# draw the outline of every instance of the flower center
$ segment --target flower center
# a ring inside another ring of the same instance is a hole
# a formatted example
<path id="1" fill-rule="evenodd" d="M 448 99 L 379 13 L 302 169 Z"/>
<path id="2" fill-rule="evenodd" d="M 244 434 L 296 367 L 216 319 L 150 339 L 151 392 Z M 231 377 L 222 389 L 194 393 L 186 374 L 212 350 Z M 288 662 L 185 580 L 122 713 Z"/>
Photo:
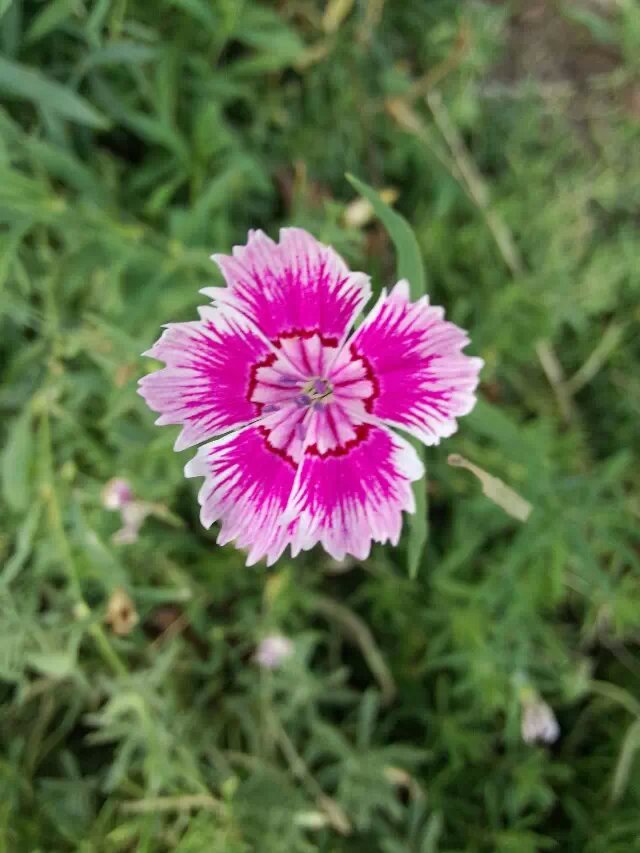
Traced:
<path id="1" fill-rule="evenodd" d="M 273 342 L 276 350 L 253 367 L 247 398 L 256 406 L 256 413 L 260 420 L 259 427 L 269 448 L 295 465 L 299 462 L 304 451 L 321 455 L 344 453 L 367 434 L 366 420 L 378 391 L 377 382 L 368 362 L 349 346 L 339 350 L 337 340 L 324 338 L 319 332 L 305 332 L 284 335 Z"/>
<path id="2" fill-rule="evenodd" d="M 302 393 L 295 398 L 296 405 L 300 407 L 310 406 L 316 411 L 321 411 L 324 405 L 329 402 L 333 391 L 332 385 L 327 379 L 321 378 L 313 378 L 304 385 Z"/>

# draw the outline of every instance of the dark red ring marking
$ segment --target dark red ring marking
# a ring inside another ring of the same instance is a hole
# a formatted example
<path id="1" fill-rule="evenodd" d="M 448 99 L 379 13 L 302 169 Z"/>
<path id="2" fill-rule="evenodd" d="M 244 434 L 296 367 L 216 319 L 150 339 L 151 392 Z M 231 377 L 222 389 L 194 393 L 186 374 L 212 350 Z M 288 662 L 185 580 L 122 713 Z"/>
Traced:
<path id="1" fill-rule="evenodd" d="M 380 393 L 380 387 L 378 379 L 374 372 L 368 359 L 363 355 L 358 352 L 354 344 L 351 344 L 349 348 L 351 354 L 354 360 L 360 360 L 364 366 L 365 372 L 365 378 L 369 380 L 373 387 L 372 393 L 366 398 L 363 401 L 365 409 L 368 413 L 372 413 L 373 409 L 373 403 Z"/>
<path id="2" fill-rule="evenodd" d="M 307 447 L 305 453 L 319 458 L 343 456 L 366 439 L 371 429 L 371 424 L 361 424 L 354 427 L 356 435 L 344 444 L 327 450 L 321 453 L 315 443 Z M 378 380 L 367 358 L 356 350 L 355 344 L 351 344 L 349 350 L 353 359 L 361 362 L 364 368 L 365 378 L 373 385 L 373 391 L 368 397 L 363 399 L 365 410 L 370 414 L 373 410 L 373 403 L 380 393 L 380 388 Z M 337 347 L 339 342 L 337 338 L 323 335 L 318 329 L 293 329 L 280 334 L 277 338 L 270 341 L 276 349 L 281 349 L 282 339 L 299 338 L 307 340 L 317 334 L 323 346 Z M 257 373 L 260 368 L 271 366 L 276 360 L 277 356 L 273 353 L 268 353 L 265 357 L 251 367 L 246 399 L 256 407 L 258 416 L 262 413 L 265 404 L 252 402 L 252 397 L 258 383 Z M 269 450 L 279 456 L 291 466 L 297 469 L 297 463 L 284 449 L 276 447 L 270 443 L 269 438 L 272 431 L 263 425 L 258 425 L 258 430 L 265 440 L 265 444 Z"/>
<path id="3" fill-rule="evenodd" d="M 273 446 L 269 441 L 271 431 L 263 425 L 258 425 L 257 429 L 264 439 L 267 449 L 279 456 L 292 467 L 296 470 L 298 466 L 294 459 L 283 449 Z"/>
<path id="4" fill-rule="evenodd" d="M 270 341 L 276 348 L 280 348 L 282 339 L 297 338 L 301 338 L 307 340 L 315 335 L 319 336 L 320 340 L 323 345 L 337 348 L 340 339 L 333 336 L 326 336 L 322 334 L 318 328 L 310 329 L 305 329 L 295 328 L 279 334 L 276 339 Z"/>
<path id="5" fill-rule="evenodd" d="M 365 423 L 354 427 L 356 434 L 355 438 L 351 439 L 344 444 L 327 450 L 321 453 L 318 449 L 316 444 L 311 445 L 306 448 L 306 455 L 315 456 L 320 458 L 345 456 L 352 449 L 364 441 L 367 437 L 371 429 L 371 425 Z"/>
<path id="6" fill-rule="evenodd" d="M 253 402 L 252 397 L 258 384 L 257 375 L 257 371 L 263 367 L 267 367 L 272 365 L 276 361 L 277 357 L 275 353 L 268 353 L 264 359 L 254 364 L 250 370 L 248 387 L 246 395 L 247 401 L 255 406 L 257 410 L 257 414 L 261 415 L 264 404 Z"/>

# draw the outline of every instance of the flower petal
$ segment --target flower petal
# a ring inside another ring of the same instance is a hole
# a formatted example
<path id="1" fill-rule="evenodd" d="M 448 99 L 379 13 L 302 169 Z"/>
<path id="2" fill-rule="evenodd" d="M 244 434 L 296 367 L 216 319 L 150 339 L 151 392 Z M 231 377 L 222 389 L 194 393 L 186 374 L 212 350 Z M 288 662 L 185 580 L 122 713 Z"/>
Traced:
<path id="1" fill-rule="evenodd" d="M 233 301 L 272 341 L 294 331 L 317 331 L 327 337 L 336 337 L 336 344 L 343 338 L 370 295 L 369 277 L 361 273 L 352 273 L 334 250 L 319 243 L 310 233 L 298 228 L 281 229 L 279 245 L 260 231 L 250 231 L 247 245 L 234 247 L 232 256 L 213 255 L 228 284 L 228 293 L 219 288 L 206 288 L 202 291 L 216 300 Z"/>
<path id="2" fill-rule="evenodd" d="M 156 344 L 145 354 L 165 362 L 165 368 L 145 376 L 140 382 L 139 392 L 152 410 L 160 413 L 159 424 L 184 424 L 175 445 L 175 450 L 181 450 L 233 428 L 244 425 L 259 415 L 260 408 L 248 398 L 252 366 L 267 354 L 271 348 L 240 312 L 227 306 L 215 307 L 208 306 L 200 309 L 201 321 L 170 324 Z"/>
<path id="3" fill-rule="evenodd" d="M 357 438 L 352 442 L 321 454 L 317 434 L 325 427 L 318 423 L 310 426 L 307 443 L 315 442 L 307 450 L 300 467 L 285 519 L 295 519 L 296 527 L 293 534 L 292 551 L 293 556 L 319 542 L 332 557 L 341 561 L 347 553 L 364 560 L 368 557 L 372 541 L 397 543 L 401 532 L 403 510 L 411 512 L 415 510 L 411 481 L 419 479 L 425 471 L 415 451 L 406 440 L 383 427 L 368 423 L 356 427 Z"/>
<path id="4" fill-rule="evenodd" d="M 199 492 L 202 524 L 208 528 L 215 521 L 222 522 L 217 542 L 222 545 L 234 540 L 237 547 L 249 550 L 247 564 L 251 565 L 266 556 L 269 565 L 276 561 L 291 539 L 290 526 L 282 523 L 282 517 L 292 490 L 296 468 L 284 453 L 279 452 L 268 445 L 260 426 L 250 426 L 232 435 L 221 438 L 202 446 L 195 457 L 185 466 L 185 475 L 189 477 L 202 476 L 206 478 Z"/>
<path id="5" fill-rule="evenodd" d="M 408 283 L 401 280 L 388 295 L 383 292 L 377 304 L 354 335 L 349 344 L 353 353 L 367 360 L 377 381 L 378 393 L 371 405 L 372 413 L 387 422 L 406 430 L 428 445 L 437 444 L 441 438 L 451 436 L 457 429 L 456 418 L 469 413 L 476 402 L 475 391 L 483 361 L 460 352 L 469 342 L 466 333 L 453 323 L 444 320 L 444 309 L 429 305 L 426 296 L 415 303 L 410 303 Z"/>

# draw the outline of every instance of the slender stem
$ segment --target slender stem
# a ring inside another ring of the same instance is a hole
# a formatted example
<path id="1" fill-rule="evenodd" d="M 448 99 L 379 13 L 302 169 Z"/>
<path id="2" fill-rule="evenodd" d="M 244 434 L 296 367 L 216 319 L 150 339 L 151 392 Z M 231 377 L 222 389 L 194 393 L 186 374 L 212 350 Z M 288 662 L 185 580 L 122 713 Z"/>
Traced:
<path id="1" fill-rule="evenodd" d="M 270 715 L 270 723 L 273 727 L 275 734 L 292 773 L 305 787 L 311 796 L 314 797 L 320 809 L 324 812 L 332 826 L 342 835 L 349 835 L 352 830 L 351 824 L 347 816 L 337 802 L 326 794 L 312 774 L 290 738 L 275 715 Z"/>
<path id="2" fill-rule="evenodd" d="M 156 797 L 127 801 L 120 806 L 121 812 L 132 814 L 142 814 L 158 812 L 187 811 L 198 809 L 203 809 L 220 813 L 224 811 L 224 803 L 208 794 Z"/>
<path id="3" fill-rule="evenodd" d="M 608 682 L 597 680 L 591 680 L 589 687 L 590 691 L 610 701 L 618 703 L 636 717 L 640 718 L 640 702 L 626 690 Z"/>
<path id="4" fill-rule="evenodd" d="M 87 618 L 91 616 L 91 611 L 83 595 L 78 570 L 65 530 L 57 492 L 55 486 L 52 446 L 48 411 L 45 406 L 42 411 L 41 422 L 42 478 L 43 494 L 47 504 L 49 523 L 62 561 L 65 566 L 71 589 L 76 602 L 76 611 L 80 618 Z M 91 622 L 88 627 L 88 631 L 92 637 L 100 654 L 116 675 L 125 676 L 129 673 L 127 668 L 112 647 L 102 626 L 96 622 Z"/>
<path id="5" fill-rule="evenodd" d="M 568 385 L 561 365 L 554 351 L 550 341 L 541 338 L 536 344 L 536 351 L 541 365 L 556 397 L 561 414 L 566 423 L 570 422 L 575 415 L 575 409 L 571 392 Z"/>
<path id="6" fill-rule="evenodd" d="M 566 387 L 570 394 L 575 394 L 591 381 L 612 353 L 620 341 L 624 332 L 624 327 L 613 321 L 605 330 L 598 344 L 580 368 L 566 382 Z"/>
<path id="7" fill-rule="evenodd" d="M 504 222 L 490 205 L 490 196 L 488 187 L 466 147 L 465 143 L 451 119 L 439 93 L 431 90 L 426 96 L 426 102 L 457 166 L 469 195 L 483 215 L 500 253 L 506 265 L 514 277 L 522 275 L 524 267 L 519 251 L 510 231 Z"/>
<path id="8" fill-rule="evenodd" d="M 328 597 L 316 594 L 312 599 L 312 606 L 326 617 L 339 624 L 347 635 L 358 645 L 370 670 L 378 682 L 381 689 L 384 704 L 391 702 L 396 693 L 396 686 L 390 670 L 368 626 L 350 609 Z"/>
<path id="9" fill-rule="evenodd" d="M 104 660 L 111 668 L 114 673 L 119 676 L 128 676 L 128 669 L 111 645 L 103 628 L 100 624 L 94 622 L 89 627 L 89 632 L 93 638 L 96 645 Z"/>

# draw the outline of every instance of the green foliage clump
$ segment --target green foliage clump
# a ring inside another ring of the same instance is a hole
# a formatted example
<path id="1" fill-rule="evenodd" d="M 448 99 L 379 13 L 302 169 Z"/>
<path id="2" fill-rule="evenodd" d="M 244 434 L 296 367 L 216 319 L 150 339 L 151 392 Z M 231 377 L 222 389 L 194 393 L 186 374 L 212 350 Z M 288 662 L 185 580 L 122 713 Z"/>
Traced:
<path id="1" fill-rule="evenodd" d="M 459 2 L 192 0 L 9 1 L 0 3 L 0 405 L 1 417 L 0 642 L 0 850 L 219 853 L 463 853 L 632 853 L 640 837 L 640 582 L 638 417 L 640 413 L 639 275 L 640 155 L 637 68 L 640 45 L 638 0 L 609 4 Z M 353 223 L 346 171 L 398 192 L 398 207 L 414 228 L 426 267 L 431 298 L 473 334 L 472 350 L 485 358 L 481 401 L 453 439 L 428 451 L 430 539 L 415 579 L 405 573 L 407 541 L 397 550 L 378 548 L 366 563 L 336 566 L 319 550 L 267 569 L 244 569 L 242 556 L 199 526 L 194 484 L 184 480 L 172 429 L 159 430 L 134 388 L 149 366 L 141 357 L 167 321 L 194 318 L 199 288 L 219 280 L 208 256 L 242 242 L 249 227 L 307 226 L 382 286 L 394 278 L 393 248 L 379 223 Z M 123 476 L 152 508 L 135 543 L 114 544 L 117 519 L 101 503 L 105 483 Z M 484 497 L 470 472 L 446 464 L 455 451 L 508 483 L 534 506 L 523 524 Z M 520 730 L 526 696 L 542 695 L 558 717 L 562 735 L 552 746 L 526 744 Z M 295 653 L 279 670 L 265 673 L 252 660 L 258 641 L 275 630 L 293 638 Z M 118 588 L 130 597 L 128 626 L 104 618 Z"/>

